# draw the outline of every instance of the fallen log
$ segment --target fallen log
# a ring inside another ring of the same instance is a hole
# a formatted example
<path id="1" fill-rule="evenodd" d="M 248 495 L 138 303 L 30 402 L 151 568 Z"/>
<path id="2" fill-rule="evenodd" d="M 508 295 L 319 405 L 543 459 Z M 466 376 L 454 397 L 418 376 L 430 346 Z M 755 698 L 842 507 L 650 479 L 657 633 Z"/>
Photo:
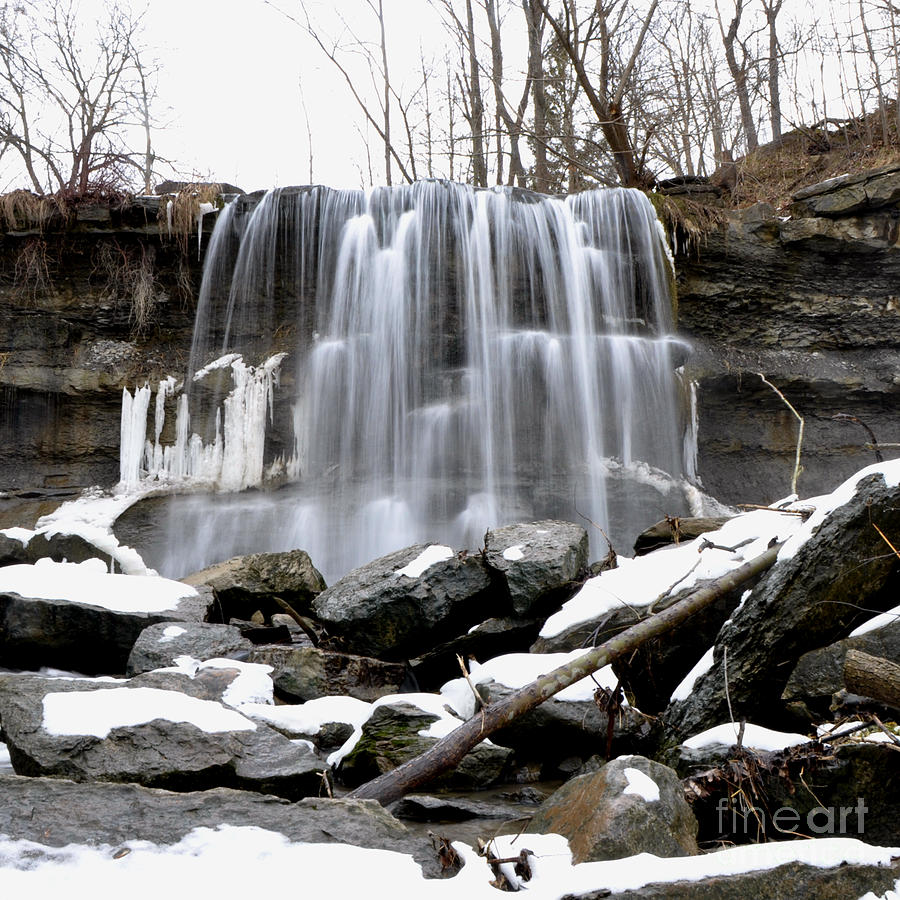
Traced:
<path id="1" fill-rule="evenodd" d="M 852 648 L 846 655 L 843 670 L 843 675 L 846 688 L 852 693 L 871 698 L 892 707 L 900 709 L 900 665 L 881 657 L 876 657 Z"/>
<path id="2" fill-rule="evenodd" d="M 776 544 L 759 556 L 715 580 L 711 581 L 662 611 L 649 616 L 568 664 L 561 666 L 515 692 L 503 700 L 487 706 L 423 753 L 398 767 L 360 786 L 349 794 L 351 798 L 374 799 L 383 805 L 387 805 L 457 765 L 471 748 L 487 737 L 564 689 L 638 647 L 645 642 L 666 632 L 723 595 L 770 568 L 776 560 L 780 544 Z"/>

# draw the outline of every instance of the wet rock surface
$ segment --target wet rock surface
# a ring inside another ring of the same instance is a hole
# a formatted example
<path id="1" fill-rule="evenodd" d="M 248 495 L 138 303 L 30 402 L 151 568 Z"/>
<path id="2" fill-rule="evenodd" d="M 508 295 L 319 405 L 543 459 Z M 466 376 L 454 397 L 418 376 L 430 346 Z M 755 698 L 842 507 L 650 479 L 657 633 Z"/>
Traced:
<path id="1" fill-rule="evenodd" d="M 501 612 L 505 600 L 480 556 L 454 552 L 447 547 L 448 555 L 420 570 L 416 563 L 434 545 L 420 544 L 390 554 L 351 572 L 319 595 L 313 603 L 314 612 L 330 633 L 339 637 L 345 649 L 352 653 L 396 660 L 412 658 L 429 649 L 434 643 L 465 632 L 493 611 Z"/>
<path id="2" fill-rule="evenodd" d="M 559 833 L 567 837 L 575 862 L 581 862 L 616 859 L 644 852 L 663 857 L 689 855 L 699 853 L 696 840 L 697 822 L 685 799 L 681 782 L 676 773 L 664 765 L 639 756 L 624 756 L 610 762 L 597 773 L 578 776 L 571 779 L 536 810 L 528 829 L 538 833 Z"/>

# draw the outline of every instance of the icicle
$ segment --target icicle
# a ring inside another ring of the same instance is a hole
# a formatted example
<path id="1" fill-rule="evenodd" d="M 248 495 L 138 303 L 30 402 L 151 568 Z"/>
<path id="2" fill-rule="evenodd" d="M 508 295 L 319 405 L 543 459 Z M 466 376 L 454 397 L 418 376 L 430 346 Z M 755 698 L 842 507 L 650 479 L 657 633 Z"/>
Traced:
<path id="1" fill-rule="evenodd" d="M 133 396 L 124 387 L 121 414 L 120 439 L 120 486 L 127 489 L 140 484 L 141 464 L 144 456 L 147 416 L 151 394 L 151 387 L 147 384 L 141 388 L 137 388 Z"/>

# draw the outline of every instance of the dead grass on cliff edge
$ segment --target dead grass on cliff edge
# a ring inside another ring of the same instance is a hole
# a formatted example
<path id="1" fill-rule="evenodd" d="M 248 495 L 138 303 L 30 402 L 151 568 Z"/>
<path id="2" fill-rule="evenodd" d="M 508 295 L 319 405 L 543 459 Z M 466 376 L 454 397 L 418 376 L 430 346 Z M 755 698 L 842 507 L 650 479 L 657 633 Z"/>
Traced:
<path id="1" fill-rule="evenodd" d="M 166 234 L 178 242 L 183 253 L 187 255 L 189 239 L 196 227 L 201 204 L 208 203 L 218 206 L 221 202 L 222 186 L 217 183 L 196 183 L 184 187 L 177 194 L 161 197 L 158 216 L 161 234 Z"/>

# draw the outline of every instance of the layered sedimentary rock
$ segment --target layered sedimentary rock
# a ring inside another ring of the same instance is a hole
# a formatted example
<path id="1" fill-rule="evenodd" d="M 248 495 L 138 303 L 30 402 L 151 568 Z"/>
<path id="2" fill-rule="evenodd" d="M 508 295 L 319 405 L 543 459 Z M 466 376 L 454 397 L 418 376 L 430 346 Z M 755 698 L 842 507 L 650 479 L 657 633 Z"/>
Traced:
<path id="1" fill-rule="evenodd" d="M 799 422 L 783 400 L 759 378 L 761 373 L 782 392 L 805 421 L 799 494 L 813 495 L 875 459 L 866 425 L 880 442 L 896 442 L 900 433 L 900 304 L 897 293 L 900 265 L 898 188 L 900 173 L 896 168 L 828 181 L 798 193 L 791 208 L 779 212 L 764 203 L 726 214 L 725 221 L 677 258 L 680 332 L 691 340 L 695 349 L 687 364 L 688 374 L 698 382 L 699 472 L 708 491 L 726 502 L 769 502 L 790 492 Z"/>

